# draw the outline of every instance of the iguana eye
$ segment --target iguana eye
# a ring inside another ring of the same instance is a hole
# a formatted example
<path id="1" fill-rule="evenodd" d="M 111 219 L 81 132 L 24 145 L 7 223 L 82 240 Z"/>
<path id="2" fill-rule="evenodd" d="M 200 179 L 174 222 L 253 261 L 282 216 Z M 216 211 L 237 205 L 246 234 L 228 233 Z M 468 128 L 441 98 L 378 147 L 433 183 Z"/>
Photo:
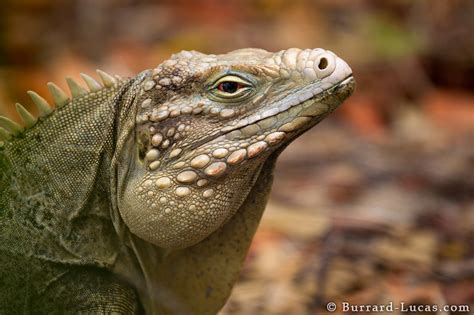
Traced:
<path id="1" fill-rule="evenodd" d="M 218 90 L 228 93 L 234 93 L 238 90 L 244 87 L 246 87 L 242 84 L 237 82 L 228 81 L 224 81 L 226 82 L 221 82 L 217 87 Z"/>
<path id="2" fill-rule="evenodd" d="M 219 98 L 221 100 L 235 101 L 239 101 L 243 98 L 249 95 L 253 89 L 253 85 L 248 81 L 238 76 L 234 75 L 228 75 L 221 78 L 211 86 L 211 91 L 212 96 Z"/>

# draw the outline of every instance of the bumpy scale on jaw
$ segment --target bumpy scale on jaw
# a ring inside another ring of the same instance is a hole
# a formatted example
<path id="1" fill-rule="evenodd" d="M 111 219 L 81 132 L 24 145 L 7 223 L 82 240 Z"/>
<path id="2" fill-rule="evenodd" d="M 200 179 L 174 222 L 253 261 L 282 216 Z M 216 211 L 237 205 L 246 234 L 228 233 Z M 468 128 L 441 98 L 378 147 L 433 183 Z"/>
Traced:
<path id="1" fill-rule="evenodd" d="M 136 132 L 137 160 L 131 171 L 139 175 L 125 189 L 120 210 L 126 224 L 134 234 L 156 245 L 166 248 L 178 248 L 193 245 L 211 234 L 236 212 L 252 187 L 262 165 L 270 155 L 318 122 L 339 105 L 353 90 L 351 71 L 347 64 L 332 53 L 321 49 L 307 50 L 291 49 L 274 53 L 253 49 L 245 49 L 222 55 L 206 55 L 196 52 L 183 52 L 174 56 L 153 70 L 143 84 L 141 94 L 137 101 Z"/>

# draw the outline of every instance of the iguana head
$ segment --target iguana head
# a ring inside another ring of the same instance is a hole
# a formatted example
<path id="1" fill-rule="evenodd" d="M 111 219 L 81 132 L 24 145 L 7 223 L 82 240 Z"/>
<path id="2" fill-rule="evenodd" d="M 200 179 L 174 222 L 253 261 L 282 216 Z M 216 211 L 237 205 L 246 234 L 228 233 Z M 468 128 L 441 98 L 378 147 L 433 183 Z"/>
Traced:
<path id="1" fill-rule="evenodd" d="M 351 69 L 344 61 L 331 52 L 321 49 L 291 49 L 274 53 L 258 49 L 243 49 L 220 55 L 208 55 L 193 51 L 184 51 L 171 57 L 151 72 L 143 82 L 141 92 L 135 101 L 137 110 L 135 129 L 130 138 L 128 150 L 136 153 L 127 163 L 127 181 L 121 189 L 119 200 L 119 209 L 124 221 L 132 233 L 151 243 L 164 248 L 183 248 L 197 243 L 207 237 L 226 222 L 236 213 L 255 183 L 263 164 L 273 154 L 277 154 L 295 138 L 313 126 L 338 106 L 352 93 L 354 86 Z"/>

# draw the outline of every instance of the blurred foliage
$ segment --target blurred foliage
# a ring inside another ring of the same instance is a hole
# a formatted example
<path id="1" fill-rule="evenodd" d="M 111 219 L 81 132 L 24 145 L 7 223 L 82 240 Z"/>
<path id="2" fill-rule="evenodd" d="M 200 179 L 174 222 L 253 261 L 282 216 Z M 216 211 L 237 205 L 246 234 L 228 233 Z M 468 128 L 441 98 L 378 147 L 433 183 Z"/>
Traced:
<path id="1" fill-rule="evenodd" d="M 285 151 L 278 164 L 272 198 L 238 284 L 223 314 L 314 314 L 323 312 L 325 302 L 346 300 L 360 304 L 404 301 L 408 303 L 469 304 L 474 310 L 474 141 L 474 0 L 435 1 L 427 0 L 320 0 L 240 0 L 164 1 L 136 0 L 3 0 L 0 6 L 0 112 L 16 119 L 13 103 L 17 101 L 31 105 L 24 92 L 32 88 L 47 96 L 46 82 L 55 81 L 65 88 L 63 77 L 69 74 L 78 79 L 78 72 L 92 73 L 96 67 L 122 75 L 130 75 L 157 65 L 171 54 L 184 49 L 193 49 L 208 53 L 221 53 L 244 47 L 258 47 L 274 51 L 294 46 L 303 48 L 322 47 L 333 50 L 352 65 L 358 86 L 356 93 L 331 117 L 299 139 Z"/>
<path id="2" fill-rule="evenodd" d="M 372 15 L 374 16 L 369 16 L 365 22 L 366 32 L 370 36 L 372 45 L 368 48 L 374 51 L 378 59 L 397 59 L 416 54 L 422 51 L 424 38 L 411 30 L 402 28 L 393 21 L 392 20 L 380 15 Z"/>

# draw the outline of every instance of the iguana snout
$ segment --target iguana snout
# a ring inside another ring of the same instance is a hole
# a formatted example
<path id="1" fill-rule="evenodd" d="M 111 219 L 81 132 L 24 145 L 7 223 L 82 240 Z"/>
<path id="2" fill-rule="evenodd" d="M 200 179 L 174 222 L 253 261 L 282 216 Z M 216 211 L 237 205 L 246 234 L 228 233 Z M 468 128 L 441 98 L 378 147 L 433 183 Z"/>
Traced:
<path id="1" fill-rule="evenodd" d="M 136 130 L 131 134 L 134 138 L 129 149 L 136 152 L 135 160 L 126 171 L 129 177 L 120 199 L 119 208 L 122 217 L 132 233 L 145 240 L 163 248 L 182 248 L 198 243 L 220 227 L 236 213 L 252 188 L 266 159 L 274 152 L 317 123 L 340 104 L 352 93 L 354 86 L 351 69 L 346 63 L 331 52 L 321 49 L 306 50 L 294 49 L 271 53 L 258 49 L 242 49 L 222 55 L 207 55 L 193 51 L 176 54 L 149 73 L 136 100 Z"/>

